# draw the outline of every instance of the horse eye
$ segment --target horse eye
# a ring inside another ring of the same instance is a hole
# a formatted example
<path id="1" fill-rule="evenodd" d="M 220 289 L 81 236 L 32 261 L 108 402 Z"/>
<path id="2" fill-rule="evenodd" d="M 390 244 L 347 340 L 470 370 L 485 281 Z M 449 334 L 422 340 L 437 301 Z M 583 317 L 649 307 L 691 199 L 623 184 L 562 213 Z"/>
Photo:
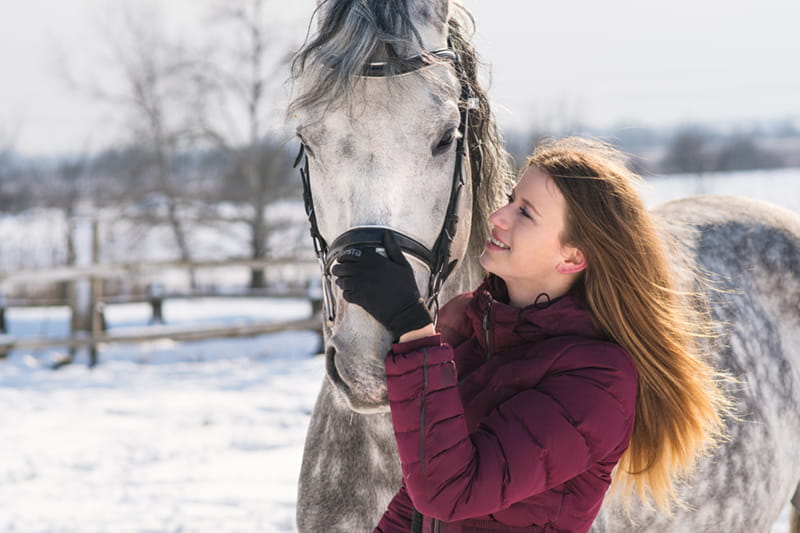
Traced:
<path id="1" fill-rule="evenodd" d="M 433 151 L 433 155 L 439 155 L 445 151 L 453 142 L 455 139 L 455 135 L 454 130 L 448 130 L 441 138 L 438 142 Z"/>

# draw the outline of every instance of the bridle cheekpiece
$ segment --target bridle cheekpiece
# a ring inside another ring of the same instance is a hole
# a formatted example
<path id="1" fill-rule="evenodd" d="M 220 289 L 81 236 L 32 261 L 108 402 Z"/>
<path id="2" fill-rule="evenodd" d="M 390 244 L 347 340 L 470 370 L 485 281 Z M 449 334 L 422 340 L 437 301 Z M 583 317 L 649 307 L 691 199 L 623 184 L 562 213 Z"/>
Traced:
<path id="1" fill-rule="evenodd" d="M 451 49 L 441 49 L 404 59 L 396 66 L 386 62 L 371 62 L 364 68 L 363 77 L 384 77 L 412 72 L 431 64 L 430 55 L 454 63 L 461 85 L 459 134 L 456 146 L 456 158 L 448 207 L 441 230 L 431 250 L 415 239 L 395 229 L 383 226 L 358 226 L 350 228 L 328 245 L 319 231 L 311 188 L 307 149 L 302 142 L 293 167 L 299 167 L 303 188 L 303 197 L 315 253 L 319 261 L 322 278 L 324 315 L 330 327 L 334 324 L 335 312 L 330 269 L 344 249 L 357 246 L 381 248 L 385 231 L 391 231 L 402 251 L 411 255 L 423 262 L 429 268 L 428 297 L 426 303 L 436 318 L 439 306 L 438 297 L 442 286 L 457 264 L 457 260 L 450 260 L 450 252 L 458 221 L 458 204 L 465 181 L 463 169 L 468 129 L 469 111 L 478 107 L 478 100 L 473 95 L 457 53 Z"/>

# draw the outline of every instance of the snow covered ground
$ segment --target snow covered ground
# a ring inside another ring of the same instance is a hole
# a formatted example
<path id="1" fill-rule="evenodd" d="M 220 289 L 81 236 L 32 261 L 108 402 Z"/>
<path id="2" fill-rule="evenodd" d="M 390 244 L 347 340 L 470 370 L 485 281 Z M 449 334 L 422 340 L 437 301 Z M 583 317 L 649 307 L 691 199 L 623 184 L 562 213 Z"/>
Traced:
<path id="1" fill-rule="evenodd" d="M 102 346 L 99 367 L 88 369 L 82 356 L 75 364 L 54 372 L 47 367 L 59 351 L 13 352 L 0 366 L 0 531 L 20 533 L 293 532 L 296 487 L 306 426 L 324 371 L 323 359 L 314 355 L 318 340 L 314 332 L 295 332 L 248 339 L 230 339 L 178 344 L 167 342 Z M 699 192 L 742 194 L 770 200 L 800 212 L 800 170 L 709 177 L 699 182 L 692 176 L 653 179 L 644 192 L 649 204 Z M 164 314 L 169 324 L 211 321 L 285 320 L 309 316 L 308 304 L 300 300 L 219 300 L 165 302 Z M 66 334 L 67 311 L 60 308 L 12 309 L 8 316 L 10 333 L 21 337 Z M 150 315 L 146 305 L 108 306 L 107 317 L 111 328 L 143 327 Z M 785 533 L 789 524 L 786 510 L 770 533 Z M 17 233 L 13 220 L 0 220 L 0 233 Z"/>
<path id="2" fill-rule="evenodd" d="M 101 364 L 90 371 L 82 362 L 53 372 L 45 366 L 54 353 L 14 353 L 0 365 L 0 503 L 0 531 L 28 533 L 61 532 L 293 532 L 296 485 L 307 421 L 325 369 L 321 358 L 313 356 L 319 338 L 310 331 L 252 338 L 180 344 L 158 342 L 135 346 L 108 346 L 100 351 Z M 60 309 L 12 312 L 8 323 L 12 334 L 35 333 L 34 320 L 50 326 L 53 332 L 65 326 L 66 314 Z M 186 318 L 232 317 L 241 321 L 242 300 L 216 300 L 193 308 L 165 309 L 166 316 Z M 253 319 L 301 318 L 311 312 L 305 302 L 265 301 L 246 302 Z M 112 306 L 108 315 L 111 327 L 135 325 L 137 316 L 145 323 L 147 308 L 116 309 Z"/>
<path id="3" fill-rule="evenodd" d="M 92 370 L 79 363 L 54 372 L 46 368 L 48 353 L 14 354 L 0 365 L 0 492 L 0 531 L 20 533 L 133 533 L 190 532 L 241 533 L 247 532 L 290 533 L 296 531 L 294 520 L 297 481 L 306 426 L 324 371 L 323 358 L 313 355 L 318 340 L 314 333 L 298 332 L 243 339 L 180 344 L 164 342 L 133 346 L 109 346 L 100 351 L 101 364 Z M 29 321 L 39 318 L 54 326 L 67 316 L 58 310 L 9 318 L 11 330 L 29 328 Z M 217 313 L 239 314 L 241 302 L 215 302 Z M 286 302 L 262 302 L 261 308 L 271 314 L 287 307 Z M 786 511 L 770 533 L 785 533 L 789 524 Z M 120 313 L 130 319 L 135 313 L 130 309 Z M 298 304 L 295 317 L 304 316 Z"/>

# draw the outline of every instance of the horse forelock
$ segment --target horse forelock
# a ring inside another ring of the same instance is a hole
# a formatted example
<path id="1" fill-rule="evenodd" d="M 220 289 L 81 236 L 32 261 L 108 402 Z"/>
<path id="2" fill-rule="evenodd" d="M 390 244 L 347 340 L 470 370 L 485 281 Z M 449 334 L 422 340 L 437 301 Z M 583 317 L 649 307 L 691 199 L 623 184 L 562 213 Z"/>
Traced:
<path id="1" fill-rule="evenodd" d="M 392 65 L 391 59 L 405 57 L 423 52 L 424 45 L 412 17 L 413 0 L 391 0 L 384 2 L 365 2 L 361 0 L 327 0 L 319 5 L 315 16 L 320 17 L 319 28 L 315 37 L 304 44 L 295 56 L 292 66 L 292 74 L 295 81 L 303 76 L 307 81 L 291 104 L 292 108 L 329 108 L 348 103 L 353 93 L 353 87 L 362 77 L 364 67 L 371 61 L 386 60 Z"/>

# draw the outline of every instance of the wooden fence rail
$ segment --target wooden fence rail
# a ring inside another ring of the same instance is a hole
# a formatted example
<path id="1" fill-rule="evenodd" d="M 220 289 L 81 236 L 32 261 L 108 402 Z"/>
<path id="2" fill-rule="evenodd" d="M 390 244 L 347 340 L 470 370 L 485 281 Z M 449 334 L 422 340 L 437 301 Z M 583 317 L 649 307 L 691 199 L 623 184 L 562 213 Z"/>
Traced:
<path id="1" fill-rule="evenodd" d="M 274 323 L 235 324 L 224 326 L 183 327 L 173 326 L 152 326 L 146 331 L 138 328 L 134 331 L 106 332 L 97 336 L 87 335 L 78 335 L 67 338 L 48 338 L 16 339 L 8 335 L 0 335 L 0 350 L 36 350 L 54 347 L 82 348 L 114 343 L 137 343 L 168 338 L 177 342 L 189 342 L 220 338 L 249 337 L 285 331 L 319 330 L 321 318 L 314 317 L 291 321 Z"/>
<path id="2" fill-rule="evenodd" d="M 0 294 L 0 358 L 6 355 L 12 350 L 35 350 L 53 347 L 68 347 L 71 353 L 64 363 L 71 362 L 76 349 L 89 348 L 89 366 L 97 365 L 97 347 L 109 343 L 137 343 L 160 339 L 170 339 L 180 342 L 197 341 L 218 338 L 254 336 L 282 331 L 312 330 L 321 333 L 320 300 L 307 289 L 271 289 L 252 291 L 236 296 L 305 298 L 311 301 L 311 318 L 280 322 L 192 326 L 165 326 L 161 308 L 164 300 L 171 298 L 226 297 L 235 296 L 222 291 L 194 291 L 171 294 L 154 284 L 145 296 L 104 298 L 102 294 L 102 280 L 125 277 L 135 273 L 172 269 L 195 269 L 241 267 L 254 268 L 276 266 L 309 267 L 317 261 L 287 258 L 266 260 L 238 259 L 219 261 L 181 261 L 137 262 L 65 267 L 24 271 L 0 275 L 0 289 L 22 283 L 48 283 L 68 281 L 74 283 L 89 280 L 91 285 L 90 304 L 84 311 L 90 314 L 83 319 L 85 326 L 76 329 L 74 319 L 71 337 L 67 338 L 49 338 L 17 339 L 7 334 L 5 315 L 9 302 Z M 133 301 L 150 302 L 152 312 L 151 326 L 134 330 L 107 331 L 104 316 L 104 305 L 112 303 L 128 303 Z M 74 318 L 80 311 L 73 300 L 70 307 Z M 23 302 L 12 302 L 17 306 Z"/>
<path id="3" fill-rule="evenodd" d="M 70 266 L 28 270 L 9 273 L 0 273 L 0 287 L 23 283 L 46 283 L 96 278 L 105 279 L 120 278 L 143 272 L 174 269 L 194 270 L 234 267 L 244 267 L 251 268 L 284 266 L 309 267 L 318 265 L 317 260 L 292 258 L 270 259 L 259 259 L 236 258 L 217 261 L 187 261 L 175 260 L 148 262 L 132 262 L 99 264 L 84 266 Z"/>

